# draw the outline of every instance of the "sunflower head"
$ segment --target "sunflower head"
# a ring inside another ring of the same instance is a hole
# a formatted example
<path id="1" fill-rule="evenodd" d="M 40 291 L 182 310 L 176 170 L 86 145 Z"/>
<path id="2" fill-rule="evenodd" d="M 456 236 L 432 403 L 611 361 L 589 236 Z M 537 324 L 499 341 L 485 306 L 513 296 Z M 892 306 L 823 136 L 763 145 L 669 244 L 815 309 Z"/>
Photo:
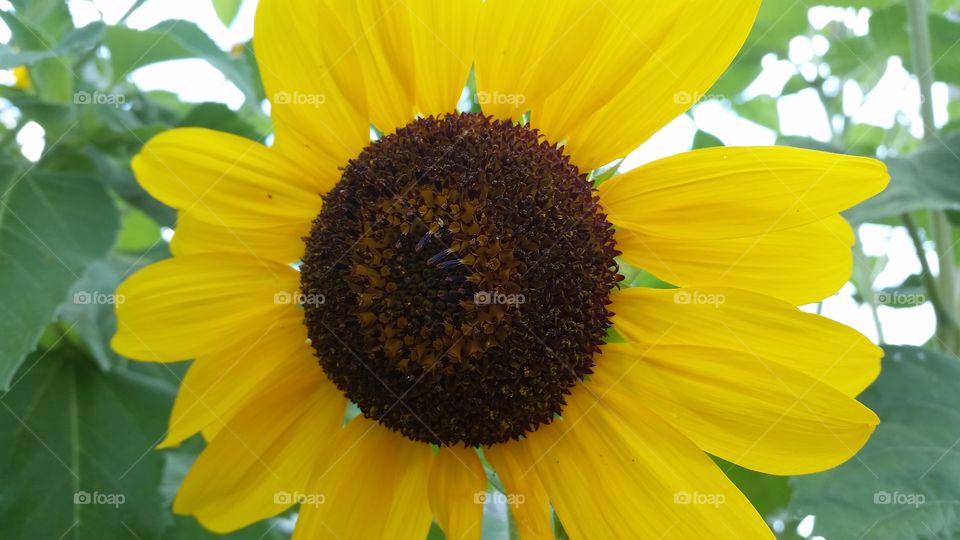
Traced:
<path id="1" fill-rule="evenodd" d="M 325 300 L 304 303 L 310 338 L 327 376 L 367 415 L 415 440 L 438 444 L 488 445 L 520 437 L 561 412 L 564 395 L 592 369 L 593 357 L 609 326 L 608 294 L 617 281 L 613 233 L 584 175 L 552 144 L 527 127 L 474 114 L 422 118 L 370 145 L 346 166 L 340 183 L 329 193 L 308 237 L 300 275 L 304 297 Z M 402 394 L 403 406 L 393 407 Z"/>

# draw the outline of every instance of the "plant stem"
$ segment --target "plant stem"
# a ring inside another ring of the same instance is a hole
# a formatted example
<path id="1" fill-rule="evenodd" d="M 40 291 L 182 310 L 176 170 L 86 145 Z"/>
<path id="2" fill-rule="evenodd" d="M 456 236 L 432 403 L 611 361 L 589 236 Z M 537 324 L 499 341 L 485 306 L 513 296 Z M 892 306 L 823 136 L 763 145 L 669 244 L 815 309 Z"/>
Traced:
<path id="1" fill-rule="evenodd" d="M 934 80 L 934 76 L 927 7 L 927 0 L 906 0 L 910 32 L 909 35 L 914 67 L 918 81 L 922 99 L 921 104 L 921 114 L 924 126 L 924 137 L 936 136 L 936 130 L 932 97 L 932 87 Z"/>
<path id="2" fill-rule="evenodd" d="M 908 213 L 903 213 L 901 218 L 908 231 L 921 266 L 921 278 L 929 295 L 929 299 L 934 309 L 937 321 L 937 335 L 941 337 L 945 349 L 951 353 L 954 349 L 954 344 L 952 336 L 956 333 L 956 322 L 951 312 L 947 311 L 936 280 L 932 273 L 926 257 L 926 252 L 915 221 L 912 215 Z"/>
<path id="3" fill-rule="evenodd" d="M 868 305 L 877 336 L 877 342 L 882 345 L 885 341 L 882 325 L 878 312 L 877 300 L 877 296 L 874 292 L 873 286 L 874 278 L 874 271 L 866 261 L 867 260 L 863 252 L 859 235 L 857 235 L 856 241 L 853 247 L 854 259 L 854 271 L 856 274 L 856 279 L 857 287 L 862 297 L 864 303 Z M 818 303 L 818 315 L 820 309 Z"/>
<path id="4" fill-rule="evenodd" d="M 136 0 L 131 6 L 121 17 L 116 24 L 116 26 L 120 26 L 125 24 L 126 20 L 138 9 L 144 4 L 146 0 Z"/>
<path id="5" fill-rule="evenodd" d="M 914 68 L 921 96 L 921 114 L 924 140 L 937 139 L 937 129 L 935 124 L 932 94 L 932 86 L 934 82 L 934 69 L 929 27 L 928 0 L 906 0 L 910 42 Z M 952 227 L 944 212 L 939 210 L 931 210 L 929 219 L 931 235 L 938 251 L 939 268 L 938 285 L 939 295 L 930 289 L 931 298 L 938 297 L 945 314 L 952 320 L 956 320 L 957 310 L 957 290 L 956 283 L 957 267 L 954 253 Z M 960 343 L 960 332 L 956 324 L 944 325 L 938 324 L 938 335 L 950 350 L 955 350 Z"/>

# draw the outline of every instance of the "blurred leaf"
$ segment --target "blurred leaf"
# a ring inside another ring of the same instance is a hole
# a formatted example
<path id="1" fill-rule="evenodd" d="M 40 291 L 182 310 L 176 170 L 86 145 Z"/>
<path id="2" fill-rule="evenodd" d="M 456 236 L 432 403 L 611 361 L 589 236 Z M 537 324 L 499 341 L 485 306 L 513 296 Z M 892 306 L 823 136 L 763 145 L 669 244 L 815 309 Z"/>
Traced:
<path id="1" fill-rule="evenodd" d="M 809 28 L 807 3 L 790 0 L 763 0 L 753 27 L 744 45 L 724 74 L 711 90 L 711 94 L 732 100 L 751 84 L 762 72 L 761 60 L 768 54 L 773 53 L 781 57 L 786 57 L 790 40 L 795 36 L 805 34 Z"/>
<path id="2" fill-rule="evenodd" d="M 124 213 L 121 230 L 116 246 L 117 250 L 133 253 L 141 253 L 154 247 L 157 243 L 162 241 L 160 229 L 157 223 L 141 211 L 131 209 Z"/>
<path id="3" fill-rule="evenodd" d="M 787 477 L 769 475 L 749 470 L 727 462 L 718 458 L 714 458 L 718 465 L 757 510 L 760 515 L 766 518 L 772 515 L 777 511 L 785 508 L 791 499 L 791 491 Z"/>
<path id="4" fill-rule="evenodd" d="M 0 302 L 6 314 L 0 321 L 0 389 L 8 388 L 13 374 L 23 360 L 34 348 L 45 326 L 52 321 L 58 305 L 67 300 L 68 293 L 85 272 L 90 263 L 105 256 L 115 241 L 118 225 L 117 211 L 112 200 L 96 180 L 82 175 L 52 174 L 8 164 L 0 164 L 0 273 Z"/>
<path id="5" fill-rule="evenodd" d="M 875 221 L 883 218 L 921 209 L 960 209 L 960 133 L 952 133 L 941 138 L 929 141 L 917 151 L 904 157 L 891 158 L 886 160 L 891 176 L 891 182 L 884 192 L 848 211 L 845 215 L 853 222 L 858 223 Z"/>
<path id="6" fill-rule="evenodd" d="M 215 11 L 224 26 L 229 27 L 236 18 L 242 5 L 242 0 L 212 0 Z"/>
<path id="7" fill-rule="evenodd" d="M 874 126 L 866 124 L 856 124 L 850 123 L 844 132 L 844 142 L 845 146 L 851 153 L 861 155 L 875 155 L 877 148 L 883 144 L 887 135 L 887 130 Z"/>
<path id="8" fill-rule="evenodd" d="M 194 23 L 181 20 L 166 20 L 146 30 L 136 30 L 124 27 L 110 27 L 107 31 L 106 42 L 111 52 L 111 61 L 114 81 L 118 82 L 138 68 L 158 62 L 181 59 L 198 58 L 205 60 L 218 69 L 243 92 L 249 103 L 258 104 L 257 92 L 251 82 L 253 78 L 249 63 L 242 57 L 234 57 L 222 50 Z"/>
<path id="9" fill-rule="evenodd" d="M 908 70 L 913 71 L 906 10 L 902 1 L 875 10 L 869 19 L 870 32 L 862 36 L 854 36 L 837 24 L 830 24 L 832 32 L 830 49 L 824 57 L 835 74 L 857 79 L 866 87 L 872 87 L 884 72 L 889 57 L 899 56 Z M 960 39 L 960 23 L 938 13 L 931 13 L 929 19 L 932 52 L 935 63 L 935 75 L 938 80 L 960 85 L 960 55 L 956 54 L 955 45 Z"/>
<path id="10" fill-rule="evenodd" d="M 73 28 L 73 21 L 66 2 L 62 0 L 10 0 L 16 11 L 12 15 L 35 27 L 45 35 L 55 39 Z"/>
<path id="11" fill-rule="evenodd" d="M 87 148 L 85 153 L 91 160 L 100 180 L 109 187 L 128 203 L 141 210 L 161 226 L 173 227 L 176 220 L 176 212 L 151 196 L 137 183 L 129 164 L 129 159 L 120 160 L 101 150 L 91 146 Z"/>
<path id="12" fill-rule="evenodd" d="M 0 87 L 0 96 L 9 100 L 23 113 L 24 117 L 34 121 L 41 125 L 44 129 L 46 139 L 51 145 L 59 141 L 69 132 L 78 127 L 79 123 L 76 106 L 47 102 L 35 96 L 13 88 Z"/>
<path id="13" fill-rule="evenodd" d="M 958 448 L 960 429 L 960 394 L 956 390 L 956 383 L 960 378 L 960 362 L 955 358 L 917 347 L 885 347 L 886 353 L 880 378 L 861 396 L 860 400 L 877 413 L 882 421 L 865 447 L 850 461 L 832 470 L 791 479 L 794 495 L 789 507 L 796 516 L 816 515 L 814 534 L 830 538 L 910 539 L 931 538 L 955 538 L 960 531 L 956 517 L 960 508 L 960 452 Z"/>
<path id="14" fill-rule="evenodd" d="M 747 102 L 734 105 L 735 111 L 741 116 L 757 124 L 778 132 L 780 125 L 779 116 L 776 99 L 766 95 L 760 95 Z"/>
<path id="15" fill-rule="evenodd" d="M 781 92 L 784 95 L 794 94 L 811 87 L 811 83 L 798 74 L 791 77 L 785 84 Z"/>
<path id="16" fill-rule="evenodd" d="M 70 330 L 80 336 L 98 367 L 104 371 L 109 371 L 119 358 L 109 346 L 110 339 L 116 331 L 116 320 L 114 310 L 116 288 L 119 284 L 119 277 L 107 261 L 98 261 L 90 265 L 86 273 L 73 289 L 67 302 L 60 306 L 58 316 Z"/>
<path id="17" fill-rule="evenodd" d="M 173 396 L 169 390 L 135 373 L 101 374 L 85 357 L 62 348 L 43 355 L 33 355 L 13 388 L 3 396 L 0 411 L 0 429 L 4 442 L 0 449 L 0 538 L 157 538 L 170 518 L 163 508 L 157 487 L 162 470 L 162 457 L 152 449 L 165 430 L 165 420 Z"/>
<path id="18" fill-rule="evenodd" d="M 266 134 L 259 131 L 240 118 L 238 114 L 222 103 L 201 103 L 189 111 L 186 116 L 174 127 L 201 127 L 231 133 L 257 141 L 262 141 Z"/>
<path id="19" fill-rule="evenodd" d="M 0 55 L 0 69 L 11 69 L 18 66 L 30 64 L 43 59 L 69 56 L 78 52 L 86 52 L 98 46 L 105 35 L 106 25 L 101 22 L 93 22 L 79 29 L 74 30 L 67 34 L 62 41 L 51 47 L 44 46 L 39 49 L 22 50 L 18 52 L 5 52 Z"/>
<path id="20" fill-rule="evenodd" d="M 73 85 L 76 75 L 63 59 L 58 57 L 37 60 L 29 69 L 33 87 L 47 101 L 59 103 L 68 103 L 72 101 L 73 95 Z M 13 41 L 20 50 L 47 51 L 53 48 L 58 39 L 55 34 L 48 33 L 42 26 L 35 24 L 14 12 L 0 11 L 0 17 L 10 28 Z"/>
<path id="21" fill-rule="evenodd" d="M 724 146 L 723 142 L 715 136 L 702 130 L 698 130 L 694 137 L 692 149 L 698 149 L 712 147 Z"/>

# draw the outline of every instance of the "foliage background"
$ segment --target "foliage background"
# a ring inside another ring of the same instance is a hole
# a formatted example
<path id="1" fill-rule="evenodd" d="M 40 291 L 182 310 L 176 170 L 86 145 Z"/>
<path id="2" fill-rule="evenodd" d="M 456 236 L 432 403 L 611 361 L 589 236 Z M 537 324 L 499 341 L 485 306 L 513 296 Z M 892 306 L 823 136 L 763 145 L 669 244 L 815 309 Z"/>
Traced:
<path id="1" fill-rule="evenodd" d="M 202 126 L 268 141 L 270 125 L 249 41 L 225 51 L 194 23 L 174 18 L 144 29 L 126 23 L 146 2 L 135 0 L 120 20 L 75 26 L 75 12 L 90 1 L 0 0 L 0 16 L 9 36 L 0 51 L 0 199 L 0 538 L 210 538 L 192 518 L 172 515 L 170 504 L 181 478 L 203 445 L 199 437 L 178 449 L 156 451 L 185 365 L 146 365 L 117 357 L 107 345 L 116 325 L 111 304 L 118 281 L 147 264 L 168 257 L 168 230 L 175 225 L 175 212 L 148 196 L 133 179 L 128 162 L 150 136 L 175 126 Z M 862 398 L 883 420 L 874 437 L 854 459 L 833 471 L 797 478 L 767 476 L 722 464 L 782 538 L 951 538 L 960 536 L 960 395 L 953 389 L 960 383 L 957 228 L 960 210 L 960 0 L 835 0 L 831 12 L 802 0 L 765 0 L 754 30 L 736 62 L 685 121 L 699 129 L 691 141 L 694 148 L 724 144 L 695 114 L 708 105 L 772 131 L 778 142 L 883 158 L 892 170 L 889 190 L 848 214 L 862 236 L 908 237 L 907 249 L 857 249 L 846 311 L 830 308 L 832 300 L 810 308 L 858 325 L 855 314 L 866 314 L 872 327 L 864 330 L 881 342 L 889 320 L 930 321 L 927 328 L 914 328 L 923 346 L 887 346 L 883 374 Z M 195 103 L 174 92 L 140 89 L 131 75 L 141 68 L 181 59 L 201 59 L 220 72 L 242 96 L 242 104 Z M 910 73 L 909 88 L 886 99 L 896 112 L 885 126 L 862 121 L 856 98 L 879 88 L 892 65 L 901 65 Z M 828 129 L 814 141 L 784 134 L 784 119 L 797 95 L 820 103 Z M 485 509 L 485 538 L 517 537 L 506 508 L 489 503 Z M 287 538 L 292 522 L 289 514 L 252 526 L 231 538 Z M 196 0 L 190 9 L 213 10 L 226 27 L 234 23 L 242 0 Z M 775 64 L 788 75 L 764 94 L 749 90 Z M 88 496 L 121 496 L 123 504 L 88 504 Z M 832 14 L 833 21 L 813 27 L 811 9 Z M 651 277 L 633 268 L 628 280 L 635 285 L 649 283 Z M 791 50 L 805 43 L 815 45 L 805 58 Z M 891 281 L 889 268 L 912 268 Z M 430 538 L 444 536 L 435 526 Z"/>

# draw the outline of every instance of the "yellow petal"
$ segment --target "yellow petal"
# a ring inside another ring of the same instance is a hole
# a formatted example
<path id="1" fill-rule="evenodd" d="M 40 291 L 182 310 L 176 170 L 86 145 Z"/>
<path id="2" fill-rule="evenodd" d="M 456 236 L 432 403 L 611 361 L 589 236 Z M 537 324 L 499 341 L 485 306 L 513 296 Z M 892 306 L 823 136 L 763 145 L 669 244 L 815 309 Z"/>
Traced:
<path id="1" fill-rule="evenodd" d="M 425 115 L 453 112 L 465 86 L 473 59 L 475 33 L 481 2 L 474 0 L 405 0 L 399 7 L 410 11 L 415 62 L 416 100 L 417 109 Z"/>
<path id="2" fill-rule="evenodd" d="M 164 132 L 150 140 L 131 163 L 139 182 L 150 194 L 170 206 L 187 211 L 195 218 L 214 225 L 250 228 L 309 223 L 317 216 L 321 206 L 320 194 L 331 188 L 335 179 L 315 179 L 275 152 L 259 143 L 237 136 L 199 128 L 182 128 Z"/>
<path id="3" fill-rule="evenodd" d="M 574 389 L 563 412 L 563 418 L 537 430 L 523 442 L 534 457 L 537 472 L 564 527 L 572 538 L 661 538 L 666 539 L 713 538 L 774 538 L 763 520 L 745 498 L 708 457 L 689 440 L 641 405 L 616 411 L 593 396 L 591 388 L 582 384 Z"/>
<path id="4" fill-rule="evenodd" d="M 714 2 L 707 0 L 688 0 L 680 3 L 681 12 L 675 17 L 668 17 L 669 26 L 649 35 L 641 19 L 626 24 L 638 34 L 623 33 L 623 39 L 645 59 L 643 65 L 628 71 L 629 80 L 618 79 L 617 93 L 608 99 L 587 119 L 570 125 L 564 132 L 568 137 L 566 148 L 573 161 L 583 170 L 591 170 L 624 156 L 644 142 L 654 133 L 683 112 L 704 95 L 731 63 L 748 35 L 760 5 L 760 0 L 739 0 L 732 2 Z M 553 98 L 553 108 L 562 109 L 564 94 L 559 92 Z M 636 3 L 649 11 L 658 4 Z M 590 87 L 583 87 L 582 95 L 590 95 Z M 615 58 L 615 49 L 603 57 Z M 588 79 L 584 82 L 600 85 L 599 81 Z M 641 43 L 630 44 L 630 37 Z M 604 74 L 616 65 L 597 73 Z"/>
<path id="5" fill-rule="evenodd" d="M 293 539 L 328 539 L 378 538 L 416 539 L 425 538 L 430 528 L 432 519 L 427 496 L 427 483 L 432 455 L 430 445 L 413 442 L 364 417 L 356 417 L 329 442 L 324 457 L 317 465 L 309 482 L 308 493 L 322 496 L 325 503 L 301 507 Z"/>
<path id="6" fill-rule="evenodd" d="M 520 2 L 508 0 L 489 0 L 483 5 L 478 32 L 478 46 L 475 52 L 475 73 L 479 100 L 484 113 L 503 119 L 516 119 L 528 110 L 533 110 L 539 115 L 547 97 L 558 91 L 584 61 L 589 58 L 597 58 L 591 53 L 602 43 L 613 41 L 607 31 L 614 27 L 615 13 L 600 2 L 588 4 L 573 0 L 527 0 Z M 584 40 L 583 35 L 591 35 L 592 39 Z M 624 52 L 636 52 L 626 47 Z"/>
<path id="7" fill-rule="evenodd" d="M 354 44 L 363 37 L 352 34 L 341 15 L 329 2 L 310 0 L 264 0 L 259 3 L 255 19 L 254 46 L 266 94 L 271 103 L 271 114 L 275 129 L 275 149 L 314 174 L 331 179 L 338 177 L 338 170 L 370 143 L 365 84 L 360 57 Z"/>
<path id="8" fill-rule="evenodd" d="M 185 478 L 174 503 L 174 512 L 195 515 L 204 526 L 216 532 L 228 532 L 276 514 L 302 500 L 310 472 L 316 463 L 318 449 L 322 448 L 342 424 L 346 401 L 341 392 L 328 381 L 318 365 L 305 363 L 288 372 L 281 380 L 263 385 L 256 395 L 233 416 L 203 451 Z"/>
<path id="9" fill-rule="evenodd" d="M 483 467 L 474 449 L 459 447 L 442 447 L 434 458 L 429 477 L 428 494 L 430 505 L 435 519 L 448 539 L 480 540 L 484 497 L 487 490 L 487 478 Z"/>
<path id="10" fill-rule="evenodd" d="M 534 465 L 536 460 L 529 455 L 527 446 L 523 442 L 510 441 L 483 449 L 484 455 L 495 470 L 505 489 L 508 503 L 522 540 L 553 539 L 552 518 L 549 498 L 536 472 Z"/>
<path id="11" fill-rule="evenodd" d="M 610 344 L 603 348 L 593 379 L 602 394 L 622 414 L 639 404 L 649 408 L 676 427 L 705 451 L 747 468 L 771 474 L 788 475 L 812 473 L 837 466 L 853 456 L 865 443 L 879 421 L 872 411 L 838 390 L 784 365 L 734 350 L 704 347 Z"/>
<path id="12" fill-rule="evenodd" d="M 650 272 L 665 281 L 682 286 L 705 285 L 721 285 L 754 291 L 779 298 L 796 305 L 815 302 L 833 294 L 849 279 L 852 268 L 853 232 L 842 217 L 836 215 L 819 222 L 751 237 L 706 240 L 697 238 L 669 239 L 623 228 L 617 230 L 615 236 L 617 247 L 625 260 Z"/>
<path id="13" fill-rule="evenodd" d="M 265 327 L 255 334 L 225 345 L 223 351 L 196 360 L 190 367 L 181 384 L 169 421 L 168 434 L 159 447 L 175 446 L 212 424 L 223 425 L 238 407 L 271 376 L 280 376 L 304 364 L 316 366 L 317 361 L 308 342 L 301 314 L 291 309 L 290 317 Z"/>
<path id="14" fill-rule="evenodd" d="M 614 225 L 665 238 L 705 240 L 759 236 L 824 220 L 881 191 L 889 179 L 884 163 L 874 159 L 786 147 L 719 147 L 692 151 L 650 163 L 604 183 L 599 187 L 601 202 Z"/>
<path id="15" fill-rule="evenodd" d="M 882 351 L 857 331 L 821 316 L 803 312 L 791 305 L 762 295 L 725 287 L 696 287 L 671 290 L 635 288 L 618 291 L 611 294 L 614 327 L 628 340 L 648 345 L 694 345 L 729 349 L 782 364 L 832 386 L 851 397 L 859 394 L 879 375 Z"/>
<path id="16" fill-rule="evenodd" d="M 110 344 L 120 354 L 133 359 L 148 361 L 178 361 L 215 353 L 225 348 L 239 336 L 254 333 L 298 310 L 292 303 L 282 301 L 299 291 L 299 273 L 289 266 L 235 255 L 195 255 L 165 260 L 151 265 L 135 273 L 120 285 L 117 291 L 116 310 L 118 329 Z"/>
<path id="17" fill-rule="evenodd" d="M 236 226 L 227 227 L 220 224 L 211 224 L 193 217 L 192 213 L 180 212 L 175 233 L 170 246 L 171 252 L 176 256 L 207 253 L 232 253 L 271 260 L 282 263 L 291 263 L 300 260 L 305 250 L 304 237 L 308 235 L 311 229 L 311 223 L 305 219 L 295 223 L 276 225 L 265 223 L 253 228 Z"/>

